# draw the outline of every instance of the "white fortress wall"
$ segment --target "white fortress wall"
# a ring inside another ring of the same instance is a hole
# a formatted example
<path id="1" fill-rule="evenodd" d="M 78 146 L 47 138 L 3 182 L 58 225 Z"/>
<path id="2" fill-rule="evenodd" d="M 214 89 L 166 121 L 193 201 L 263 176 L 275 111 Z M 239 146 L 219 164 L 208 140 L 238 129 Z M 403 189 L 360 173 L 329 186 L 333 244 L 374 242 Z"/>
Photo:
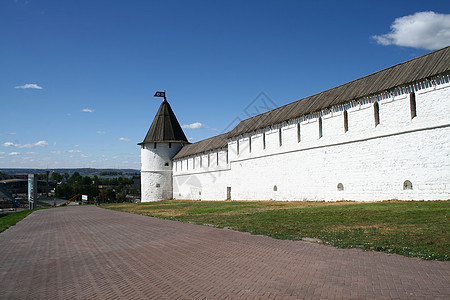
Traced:
<path id="1" fill-rule="evenodd" d="M 443 159 L 448 158 L 444 146 L 450 146 L 446 140 L 450 132 L 448 128 L 430 130 L 425 133 L 414 132 L 402 135 L 385 137 L 383 142 L 378 137 L 366 141 L 352 142 L 340 145 L 306 149 L 294 152 L 232 162 L 232 186 L 234 199 L 287 200 L 347 200 L 370 201 L 392 199 L 417 200 L 426 200 L 449 199 L 448 171 L 450 167 L 448 163 L 443 164 Z M 413 190 L 403 190 L 403 184 L 406 179 L 413 183 Z M 435 144 L 425 142 L 434 139 L 444 142 L 440 149 L 435 149 Z M 424 145 L 417 151 L 411 139 Z M 338 191 L 338 183 L 343 184 L 343 191 Z M 390 148 L 392 155 L 386 155 L 388 150 L 382 148 Z"/>
<path id="2" fill-rule="evenodd" d="M 344 131 L 343 111 L 333 112 L 322 116 L 322 137 L 319 139 L 319 126 L 318 117 L 300 122 L 301 141 L 297 144 L 296 126 L 285 124 L 282 128 L 282 146 L 279 145 L 278 130 L 274 126 L 266 132 L 266 151 L 264 155 L 258 154 L 257 149 L 262 147 L 252 142 L 252 154 L 241 151 L 231 162 L 233 199 L 316 200 L 381 200 L 390 199 L 421 200 L 450 199 L 450 129 L 450 93 L 449 83 L 436 87 L 416 91 L 416 106 L 417 116 L 411 119 L 409 94 L 395 96 L 379 101 L 380 124 L 375 127 L 374 112 L 374 104 L 369 102 L 348 109 L 348 132 Z M 412 184 L 413 190 L 403 190 L 403 184 L 408 179 Z M 246 137 L 239 137 L 239 144 L 245 144 Z M 338 191 L 338 183 L 343 185 L 343 190 Z"/>
<path id="3" fill-rule="evenodd" d="M 450 83 L 441 83 L 415 89 L 416 109 L 417 115 L 411 119 L 410 90 L 378 98 L 374 97 L 346 104 L 336 109 L 292 120 L 231 139 L 228 144 L 228 161 L 222 162 L 227 149 L 222 149 L 218 167 L 213 164 L 214 151 L 177 160 L 174 172 L 174 198 L 182 199 L 225 200 L 227 195 L 227 188 L 231 187 L 232 200 L 347 200 L 370 201 L 392 199 L 415 200 L 446 200 L 450 198 Z M 379 124 L 375 126 L 374 100 L 378 102 L 379 112 Z M 344 110 L 346 110 L 348 125 L 345 132 L 344 119 Z M 322 124 L 322 136 L 319 137 L 319 117 Z M 411 190 L 408 182 L 404 185 L 407 180 L 413 185 Z"/>
<path id="4" fill-rule="evenodd" d="M 198 155 L 179 159 L 174 162 L 173 179 L 173 195 L 174 199 L 207 200 L 227 200 L 227 186 L 230 186 L 229 179 L 229 165 L 227 157 L 228 150 L 225 148 L 209 151 L 206 153 L 199 153 Z M 209 156 L 209 165 L 208 163 Z"/>
<path id="5" fill-rule="evenodd" d="M 172 191 L 173 193 L 172 178 L 172 157 L 178 152 L 182 146 L 181 143 L 156 143 L 156 149 L 155 146 L 155 142 L 141 145 L 141 201 L 144 202 L 166 200 L 173 198 Z"/>

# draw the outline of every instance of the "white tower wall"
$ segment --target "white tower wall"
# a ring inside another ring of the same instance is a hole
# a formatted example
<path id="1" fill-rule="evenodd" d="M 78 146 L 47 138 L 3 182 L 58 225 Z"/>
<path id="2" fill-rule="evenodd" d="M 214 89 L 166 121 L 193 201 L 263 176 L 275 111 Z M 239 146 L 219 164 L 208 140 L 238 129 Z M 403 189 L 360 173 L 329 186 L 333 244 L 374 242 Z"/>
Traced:
<path id="1" fill-rule="evenodd" d="M 172 159 L 179 150 L 182 146 L 182 143 L 170 142 L 162 142 L 160 143 L 149 143 L 141 145 L 141 202 L 148 202 L 173 199 Z"/>

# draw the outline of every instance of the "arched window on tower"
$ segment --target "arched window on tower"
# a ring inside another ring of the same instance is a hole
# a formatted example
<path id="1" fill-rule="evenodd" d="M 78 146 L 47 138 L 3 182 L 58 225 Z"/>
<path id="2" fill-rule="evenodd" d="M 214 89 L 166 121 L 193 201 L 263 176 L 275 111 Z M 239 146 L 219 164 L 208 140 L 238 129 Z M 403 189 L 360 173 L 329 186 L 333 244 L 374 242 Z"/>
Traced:
<path id="1" fill-rule="evenodd" d="M 344 120 L 344 132 L 347 132 L 348 130 L 348 114 L 347 110 L 344 110 L 343 114 Z"/>
<path id="2" fill-rule="evenodd" d="M 374 106 L 374 115 L 375 127 L 379 125 L 380 121 L 379 114 L 379 106 L 378 102 L 375 102 L 373 108 Z"/>
<path id="3" fill-rule="evenodd" d="M 417 116 L 416 109 L 416 99 L 415 94 L 413 91 L 410 95 L 410 105 L 411 119 L 412 119 Z"/>
<path id="4" fill-rule="evenodd" d="M 300 124 L 301 123 L 297 123 L 297 142 L 300 143 L 301 139 Z"/>

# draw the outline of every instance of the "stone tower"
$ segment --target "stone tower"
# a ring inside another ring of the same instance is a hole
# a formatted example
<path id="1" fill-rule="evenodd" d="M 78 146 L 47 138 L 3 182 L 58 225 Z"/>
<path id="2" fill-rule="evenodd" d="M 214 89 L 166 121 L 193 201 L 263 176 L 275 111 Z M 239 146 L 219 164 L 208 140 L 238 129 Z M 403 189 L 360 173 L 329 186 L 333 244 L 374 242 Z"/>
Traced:
<path id="1" fill-rule="evenodd" d="M 147 202 L 173 199 L 172 157 L 188 142 L 184 133 L 177 119 L 165 97 L 164 98 L 143 142 L 139 143 L 141 147 L 141 202 Z"/>

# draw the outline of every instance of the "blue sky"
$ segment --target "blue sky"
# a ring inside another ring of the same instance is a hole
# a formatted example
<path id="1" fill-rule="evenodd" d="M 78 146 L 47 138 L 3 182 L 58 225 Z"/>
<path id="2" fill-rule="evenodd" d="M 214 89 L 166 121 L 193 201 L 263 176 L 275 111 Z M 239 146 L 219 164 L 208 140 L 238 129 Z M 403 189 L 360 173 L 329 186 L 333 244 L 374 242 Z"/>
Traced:
<path id="1" fill-rule="evenodd" d="M 0 168 L 52 168 L 75 167 L 110 168 L 140 168 L 140 148 L 136 144 L 143 140 L 162 99 L 153 97 L 156 90 L 166 90 L 167 98 L 188 138 L 195 142 L 218 134 L 249 116 L 248 105 L 257 107 L 262 97 L 275 106 L 283 105 L 413 58 L 450 44 L 450 3 L 443 1 L 151 1 L 0 0 Z"/>

